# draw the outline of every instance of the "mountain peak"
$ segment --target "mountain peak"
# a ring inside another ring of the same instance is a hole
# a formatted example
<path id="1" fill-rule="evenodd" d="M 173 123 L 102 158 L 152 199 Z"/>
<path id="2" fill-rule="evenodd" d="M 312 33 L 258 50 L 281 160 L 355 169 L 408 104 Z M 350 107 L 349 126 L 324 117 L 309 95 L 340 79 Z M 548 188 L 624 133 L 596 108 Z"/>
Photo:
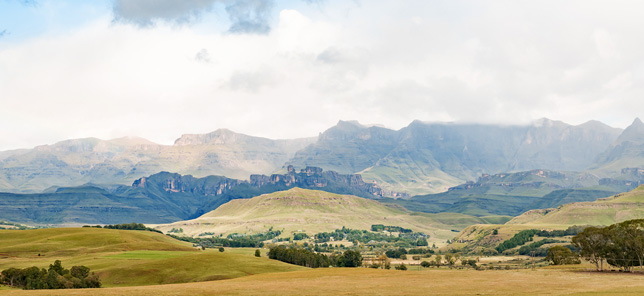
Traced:
<path id="1" fill-rule="evenodd" d="M 240 138 L 244 137 L 244 135 L 236 133 L 228 129 L 222 128 L 206 134 L 186 134 L 182 135 L 179 139 L 175 140 L 174 145 L 177 146 L 196 145 L 211 144 L 228 144 L 237 142 Z"/>
<path id="2" fill-rule="evenodd" d="M 632 142 L 644 142 L 644 123 L 637 117 L 630 126 L 626 128 L 616 141 L 617 144 L 622 143 L 627 141 Z"/>

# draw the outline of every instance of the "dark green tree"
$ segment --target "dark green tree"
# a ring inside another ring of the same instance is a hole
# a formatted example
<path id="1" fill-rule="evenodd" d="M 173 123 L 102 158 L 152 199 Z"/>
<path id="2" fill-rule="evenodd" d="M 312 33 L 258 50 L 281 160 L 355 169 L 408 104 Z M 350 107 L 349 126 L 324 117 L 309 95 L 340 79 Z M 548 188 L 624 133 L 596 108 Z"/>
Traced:
<path id="1" fill-rule="evenodd" d="M 548 249 L 547 255 L 545 259 L 551 261 L 554 265 L 575 264 L 581 264 L 577 254 L 573 253 L 570 249 L 562 246 L 555 246 Z"/>

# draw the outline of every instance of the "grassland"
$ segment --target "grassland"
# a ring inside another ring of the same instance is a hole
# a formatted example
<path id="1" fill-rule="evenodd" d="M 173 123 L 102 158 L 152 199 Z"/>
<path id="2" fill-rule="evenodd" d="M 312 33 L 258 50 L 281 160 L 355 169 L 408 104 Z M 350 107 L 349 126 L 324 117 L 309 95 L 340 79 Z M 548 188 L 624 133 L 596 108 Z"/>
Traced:
<path id="1" fill-rule="evenodd" d="M 320 232 L 327 232 L 344 227 L 354 229 L 369 230 L 373 224 L 393 225 L 407 228 L 430 235 L 429 241 L 438 245 L 453 237 L 456 231 L 474 223 L 490 223 L 487 221 L 503 221 L 504 217 L 498 216 L 480 218 L 462 214 L 452 213 L 431 214 L 411 212 L 401 207 L 394 205 L 387 206 L 373 200 L 347 195 L 334 194 L 322 191 L 294 188 L 289 190 L 262 195 L 251 199 L 240 199 L 231 201 L 196 219 L 154 226 L 158 229 L 167 232 L 174 228 L 183 230 L 184 235 L 195 236 L 205 232 L 212 232 L 225 235 L 233 233 L 250 234 L 264 232 L 271 228 L 282 231 L 283 235 L 289 236 L 294 232 L 305 232 L 310 235 Z"/>
<path id="2" fill-rule="evenodd" d="M 165 284 L 227 279 L 263 273 L 300 270 L 304 268 L 268 259 L 264 256 L 259 258 L 254 256 L 254 249 L 228 249 L 223 253 L 210 249 L 204 251 L 198 250 L 187 244 L 157 233 L 142 231 L 132 231 L 90 228 L 60 228 L 54 229 L 20 230 L 0 230 L 0 270 L 12 267 L 23 268 L 33 266 L 45 268 L 55 260 L 61 260 L 66 269 L 76 265 L 85 265 L 100 276 L 103 284 L 108 287 Z"/>
<path id="3" fill-rule="evenodd" d="M 169 295 L 357 295 L 610 295 L 641 295 L 644 291 L 644 282 L 641 275 L 618 273 L 603 273 L 545 268 L 534 270 L 488 270 L 487 271 L 435 269 L 416 271 L 378 270 L 359 268 L 328 268 L 281 273 L 262 274 L 229 280 L 181 284 L 112 288 L 88 290 L 30 291 L 15 290 L 2 292 L 7 295 L 152 295 L 160 296 Z"/>

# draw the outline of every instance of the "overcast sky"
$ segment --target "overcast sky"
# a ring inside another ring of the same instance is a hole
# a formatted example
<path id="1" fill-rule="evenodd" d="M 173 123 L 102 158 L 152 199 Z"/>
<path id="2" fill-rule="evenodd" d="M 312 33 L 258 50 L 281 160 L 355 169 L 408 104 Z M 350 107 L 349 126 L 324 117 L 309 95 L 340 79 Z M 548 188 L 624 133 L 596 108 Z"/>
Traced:
<path id="1" fill-rule="evenodd" d="M 356 120 L 366 124 L 378 123 L 397 130 L 415 120 L 515 124 L 525 124 L 542 117 L 578 124 L 594 119 L 622 129 L 644 113 L 644 1 L 487 1 L 271 0 L 29 0 L 0 0 L 0 150 L 31 147 L 71 138 L 94 137 L 105 139 L 137 135 L 162 144 L 170 144 L 183 133 L 207 133 L 223 127 L 240 133 L 271 138 L 313 137 L 341 120 Z"/>

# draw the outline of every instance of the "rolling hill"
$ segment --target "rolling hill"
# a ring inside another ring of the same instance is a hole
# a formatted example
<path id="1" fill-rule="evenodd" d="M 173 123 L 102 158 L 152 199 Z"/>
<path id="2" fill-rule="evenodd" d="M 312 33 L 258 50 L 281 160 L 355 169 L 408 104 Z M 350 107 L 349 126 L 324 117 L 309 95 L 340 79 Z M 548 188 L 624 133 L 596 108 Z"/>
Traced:
<path id="1" fill-rule="evenodd" d="M 61 260 L 65 268 L 70 268 L 75 265 L 85 265 L 100 276 L 103 285 L 108 287 L 121 286 L 133 286 L 208 281 L 233 278 L 262 273 L 302 270 L 302 267 L 291 265 L 263 257 L 257 258 L 250 249 L 229 250 L 223 253 L 213 250 L 200 251 L 185 243 L 155 232 L 88 228 L 56 228 L 54 229 L 19 230 L 0 230 L 0 271 L 11 267 L 22 268 L 34 266 L 45 268 L 55 260 Z"/>
<path id="2" fill-rule="evenodd" d="M 294 188 L 288 190 L 266 194 L 249 199 L 231 201 L 196 219 L 155 226 L 155 228 L 167 232 L 173 228 L 182 228 L 184 235 L 195 236 L 207 232 L 213 232 L 217 234 L 249 234 L 263 232 L 273 228 L 287 234 L 295 232 L 305 232 L 309 234 L 332 231 L 343 227 L 368 230 L 375 224 L 398 226 L 429 234 L 433 240 L 449 238 L 455 234 L 451 231 L 475 223 L 489 223 L 493 221 L 504 221 L 504 217 L 484 217 L 480 218 L 454 213 L 432 214 L 414 213 L 399 207 L 390 207 L 373 200 L 347 195 L 334 194 L 322 191 Z"/>
<path id="3" fill-rule="evenodd" d="M 506 223 L 509 225 L 519 224 L 540 225 L 562 225 L 566 226 L 577 225 L 608 225 L 625 221 L 627 220 L 644 218 L 644 186 L 641 186 L 629 192 L 617 194 L 613 196 L 596 200 L 592 202 L 581 202 L 566 204 L 553 209 L 533 210 L 516 217 Z"/>
<path id="4" fill-rule="evenodd" d="M 548 230 L 558 229 L 562 230 L 574 225 L 581 226 L 586 225 L 605 226 L 633 219 L 644 219 L 644 184 L 631 191 L 590 202 L 577 202 L 562 205 L 556 208 L 541 209 L 528 211 L 514 218 L 502 225 L 472 225 L 464 229 L 454 239 L 455 243 L 450 247 L 472 249 L 481 247 L 486 248 L 492 248 L 520 231 L 529 229 Z M 498 234 L 494 235 L 492 230 L 496 230 Z"/>
<path id="5" fill-rule="evenodd" d="M 468 182 L 458 186 L 452 187 L 446 192 L 434 194 L 414 196 L 409 199 L 385 199 L 384 202 L 397 204 L 414 211 L 434 213 L 441 212 L 455 212 L 478 216 L 493 215 L 506 215 L 515 216 L 529 210 L 559 206 L 566 203 L 582 201 L 593 201 L 598 198 L 607 197 L 620 192 L 631 190 L 643 182 L 644 178 L 627 174 L 619 179 L 601 178 L 589 173 L 573 172 L 562 172 L 543 170 L 534 170 L 525 172 L 507 173 L 481 176 L 477 182 Z"/>

